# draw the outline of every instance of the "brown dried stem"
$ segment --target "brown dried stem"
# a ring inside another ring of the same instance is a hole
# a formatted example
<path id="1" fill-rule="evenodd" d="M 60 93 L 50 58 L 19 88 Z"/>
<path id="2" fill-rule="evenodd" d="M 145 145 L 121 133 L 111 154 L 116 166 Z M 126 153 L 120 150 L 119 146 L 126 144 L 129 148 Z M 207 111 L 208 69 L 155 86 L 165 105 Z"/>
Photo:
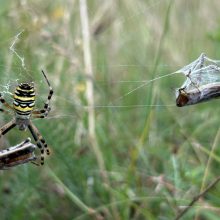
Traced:
<path id="1" fill-rule="evenodd" d="M 193 205 L 202 197 L 211 189 L 215 187 L 215 186 L 220 180 L 220 176 L 218 177 L 210 184 L 208 186 L 206 189 L 194 197 L 192 201 L 190 202 L 188 206 L 187 206 L 178 214 L 174 220 L 179 220 L 182 216 L 183 218 L 184 213 L 185 215 L 188 210 L 189 212 L 190 207 L 191 209 Z"/>

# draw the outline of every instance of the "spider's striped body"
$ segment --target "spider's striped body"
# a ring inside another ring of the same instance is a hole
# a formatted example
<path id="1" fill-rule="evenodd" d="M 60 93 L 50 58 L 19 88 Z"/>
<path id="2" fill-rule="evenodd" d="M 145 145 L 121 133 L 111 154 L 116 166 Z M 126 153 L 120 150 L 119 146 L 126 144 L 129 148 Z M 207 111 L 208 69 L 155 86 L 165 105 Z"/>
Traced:
<path id="1" fill-rule="evenodd" d="M 25 119 L 29 119 L 34 108 L 35 104 L 35 93 L 33 84 L 27 83 L 22 83 L 20 84 L 19 84 L 14 93 L 14 99 L 13 106 L 16 113 L 16 117 L 19 118 Z"/>
<path id="2" fill-rule="evenodd" d="M 18 85 L 14 93 L 14 97 L 13 106 L 15 113 L 16 124 L 20 130 L 26 130 L 27 126 L 29 125 L 29 121 L 30 117 L 35 105 L 35 94 L 34 87 L 33 83 L 22 83 Z"/>

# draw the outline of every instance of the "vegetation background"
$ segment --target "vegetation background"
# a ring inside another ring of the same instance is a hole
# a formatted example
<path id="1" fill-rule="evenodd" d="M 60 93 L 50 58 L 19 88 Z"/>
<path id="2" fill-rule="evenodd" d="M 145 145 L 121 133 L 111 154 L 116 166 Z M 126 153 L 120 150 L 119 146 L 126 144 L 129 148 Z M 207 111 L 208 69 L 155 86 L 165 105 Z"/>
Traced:
<path id="1" fill-rule="evenodd" d="M 51 114 L 47 119 L 33 120 L 49 145 L 52 152 L 51 156 L 47 157 L 43 167 L 36 167 L 30 163 L 0 172 L 0 219 L 18 220 L 23 219 L 42 219 L 46 220 L 57 219 L 101 219 L 128 220 L 154 219 L 167 220 L 174 219 L 181 207 L 187 204 L 202 190 L 219 175 L 220 151 L 219 100 L 182 108 L 175 107 L 175 91 L 186 79 L 180 75 L 172 75 L 142 86 L 147 81 L 173 72 L 194 60 L 203 52 L 213 59 L 220 59 L 220 1 L 216 0 L 205 1 L 197 0 L 112 0 L 104 1 L 100 0 L 88 1 L 88 19 L 89 23 L 93 77 L 87 77 L 84 59 L 85 51 L 82 33 L 84 29 L 81 21 L 87 17 L 80 16 L 80 4 L 82 0 L 14 1 L 0 0 L 0 86 L 8 101 L 12 101 L 7 91 L 8 87 L 13 93 L 13 87 L 19 82 L 31 80 L 35 82 L 37 92 L 38 106 L 42 106 L 48 94 L 48 88 L 40 71 L 44 69 L 54 89 Z M 182 219 L 203 219 L 218 220 L 220 215 L 220 186 L 218 185 L 197 202 Z M 18 143 L 30 136 L 29 132 L 20 132 L 16 127 L 1 139 L 1 147 L 5 148 Z M 93 98 L 95 105 L 95 133 L 92 127 L 89 117 L 93 117 L 93 112 L 86 94 L 86 88 L 91 81 L 94 86 Z M 26 70 L 22 69 L 21 62 L 9 49 L 17 34 L 24 29 L 15 46 L 17 53 L 25 58 Z M 12 118 L 1 114 L 1 127 Z"/>

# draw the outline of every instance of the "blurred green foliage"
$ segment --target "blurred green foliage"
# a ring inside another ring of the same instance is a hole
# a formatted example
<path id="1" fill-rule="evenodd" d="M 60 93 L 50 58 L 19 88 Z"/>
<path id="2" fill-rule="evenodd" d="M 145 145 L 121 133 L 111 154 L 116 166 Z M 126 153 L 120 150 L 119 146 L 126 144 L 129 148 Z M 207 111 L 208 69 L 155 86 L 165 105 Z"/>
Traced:
<path id="1" fill-rule="evenodd" d="M 9 84 L 12 91 L 17 82 L 32 80 L 36 83 L 38 106 L 42 106 L 48 92 L 48 88 L 40 72 L 43 67 L 55 91 L 52 101 L 52 111 L 48 119 L 34 120 L 34 123 L 39 129 L 49 145 L 52 152 L 51 156 L 47 157 L 43 167 L 36 167 L 29 163 L 0 173 L 0 215 L 1 219 L 19 220 L 24 219 L 102 219 L 127 220 L 152 219 L 169 220 L 174 218 L 180 206 L 188 204 L 201 189 L 219 175 L 219 160 L 209 157 L 215 138 L 218 146 L 219 114 L 218 100 L 183 108 L 175 107 L 175 90 L 185 79 L 179 75 L 164 78 L 131 92 L 147 80 L 173 72 L 195 59 L 203 52 L 213 59 L 220 59 L 219 28 L 219 12 L 220 2 L 216 0 L 204 1 L 162 1 L 144 0 L 134 1 L 130 0 L 88 1 L 88 7 L 91 36 L 92 62 L 94 74 L 96 130 L 97 141 L 105 164 L 107 179 L 104 179 L 99 167 L 88 136 L 88 117 L 85 82 L 87 78 L 84 70 L 82 32 L 79 9 L 79 1 L 62 0 L 50 1 L 12 1 L 0 0 L 0 7 L 0 84 L 2 92 L 6 90 L 4 86 Z M 194 219 L 196 215 L 202 219 L 219 219 L 220 186 L 218 186 L 197 203 L 183 219 Z M 1 143 L 2 148 L 17 144 L 31 134 L 27 132 L 21 132 L 15 128 L 2 138 Z M 19 55 L 25 58 L 26 70 L 22 69 L 21 62 L 9 49 L 16 35 L 24 29 L 15 47 Z M 1 126 L 10 120 L 9 116 L 1 115 Z M 217 158 L 220 153 L 220 148 L 216 147 L 213 153 Z M 207 158 L 211 158 L 211 164 L 207 165 Z M 6 98 L 11 102 L 11 97 L 6 94 Z M 209 176 L 204 177 L 206 168 Z M 151 105 L 144 108 L 137 105 Z"/>

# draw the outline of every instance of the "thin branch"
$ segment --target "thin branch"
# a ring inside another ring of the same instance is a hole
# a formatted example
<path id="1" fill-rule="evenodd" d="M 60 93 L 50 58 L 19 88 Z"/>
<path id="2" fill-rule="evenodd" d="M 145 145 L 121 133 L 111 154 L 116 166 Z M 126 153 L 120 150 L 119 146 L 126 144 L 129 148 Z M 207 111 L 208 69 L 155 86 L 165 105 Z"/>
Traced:
<path id="1" fill-rule="evenodd" d="M 205 170 L 202 182 L 202 185 L 200 191 L 201 193 L 205 188 L 206 182 L 209 172 L 210 167 L 213 159 L 212 155 L 213 155 L 215 150 L 217 146 L 219 141 L 218 141 L 220 137 L 220 127 L 218 130 L 212 146 L 209 156 Z M 195 218 L 195 220 L 198 220 L 199 219 L 198 215 L 199 217 L 199 211 L 200 211 L 198 208 Z"/>
<path id="2" fill-rule="evenodd" d="M 200 193 L 196 196 L 193 199 L 189 204 L 189 205 L 184 208 L 176 217 L 174 220 L 179 220 L 182 216 L 183 218 L 184 213 L 185 215 L 186 213 L 194 204 L 195 203 L 202 197 L 211 189 L 215 187 L 215 186 L 220 180 L 220 176 L 218 177 L 210 184 L 208 186 L 204 191 Z"/>

